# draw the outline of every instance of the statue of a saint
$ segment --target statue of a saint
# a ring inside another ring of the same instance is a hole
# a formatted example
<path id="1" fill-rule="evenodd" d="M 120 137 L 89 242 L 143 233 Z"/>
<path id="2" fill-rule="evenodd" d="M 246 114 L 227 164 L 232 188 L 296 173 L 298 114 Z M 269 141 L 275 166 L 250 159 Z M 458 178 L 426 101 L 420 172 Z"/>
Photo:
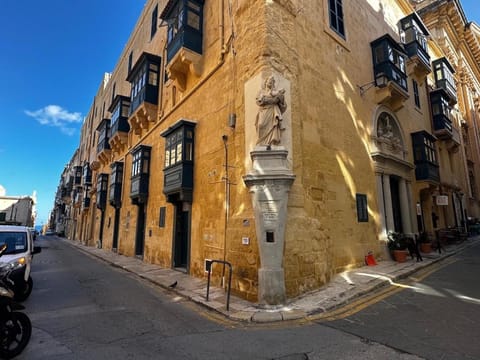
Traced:
<path id="1" fill-rule="evenodd" d="M 281 141 L 281 131 L 285 130 L 282 126 L 283 114 L 287 108 L 284 95 L 285 89 L 275 90 L 275 80 L 273 76 L 269 76 L 265 81 L 263 86 L 256 98 L 256 103 L 259 107 L 255 124 L 258 136 L 257 145 L 264 145 L 268 147 L 271 145 L 278 145 Z"/>

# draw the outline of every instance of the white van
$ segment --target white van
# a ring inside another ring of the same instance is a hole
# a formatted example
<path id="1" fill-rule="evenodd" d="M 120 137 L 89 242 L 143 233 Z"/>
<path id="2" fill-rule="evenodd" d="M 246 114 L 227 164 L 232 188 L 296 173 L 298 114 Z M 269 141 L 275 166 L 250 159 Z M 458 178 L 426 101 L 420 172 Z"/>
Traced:
<path id="1" fill-rule="evenodd" d="M 6 244 L 7 248 L 0 258 L 0 267 L 6 266 L 10 266 L 15 268 L 10 275 L 11 280 L 15 282 L 14 290 L 16 301 L 23 301 L 29 297 L 33 287 L 33 281 L 30 275 L 32 258 L 34 254 L 41 252 L 41 248 L 33 245 L 33 234 L 28 227 L 22 226 L 0 225 L 0 245 Z"/>

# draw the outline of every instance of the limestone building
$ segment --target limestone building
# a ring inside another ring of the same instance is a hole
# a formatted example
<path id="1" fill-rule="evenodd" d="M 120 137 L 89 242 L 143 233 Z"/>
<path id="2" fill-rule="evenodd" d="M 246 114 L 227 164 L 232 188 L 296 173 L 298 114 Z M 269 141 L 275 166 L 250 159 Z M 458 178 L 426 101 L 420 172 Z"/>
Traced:
<path id="1" fill-rule="evenodd" d="M 36 216 L 36 193 L 35 190 L 31 196 L 17 196 L 7 195 L 4 187 L 0 185 L 0 224 L 21 225 L 30 227 L 34 227 Z"/>
<path id="2" fill-rule="evenodd" d="M 218 0 L 148 0 L 114 70 L 104 76 L 82 128 L 79 146 L 61 179 L 55 208 L 67 218 L 65 233 L 70 238 L 187 273 L 198 278 L 205 277 L 207 260 L 227 261 L 233 265 L 233 292 L 249 300 L 277 304 L 326 284 L 335 273 L 362 264 L 369 250 L 379 257 L 388 256 L 384 245 L 390 230 L 411 235 L 426 231 L 432 238 L 438 229 L 449 227 L 464 228 L 468 217 L 479 217 L 479 152 L 476 122 L 479 112 L 479 34 L 477 25 L 468 22 L 459 1 L 390 1 Z M 214 276 L 224 276 L 222 265 L 214 264 Z"/>

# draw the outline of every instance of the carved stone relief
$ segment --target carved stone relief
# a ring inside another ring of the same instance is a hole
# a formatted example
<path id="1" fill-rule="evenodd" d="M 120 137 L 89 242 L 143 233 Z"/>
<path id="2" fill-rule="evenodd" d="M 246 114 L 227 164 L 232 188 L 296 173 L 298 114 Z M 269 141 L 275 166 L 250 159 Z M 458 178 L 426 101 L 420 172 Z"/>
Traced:
<path id="1" fill-rule="evenodd" d="M 395 120 L 391 116 L 391 115 L 383 111 L 378 118 L 376 132 L 374 138 L 376 145 L 381 152 L 388 153 L 398 156 L 403 158 L 403 154 L 404 146 L 402 139 L 401 133 Z"/>

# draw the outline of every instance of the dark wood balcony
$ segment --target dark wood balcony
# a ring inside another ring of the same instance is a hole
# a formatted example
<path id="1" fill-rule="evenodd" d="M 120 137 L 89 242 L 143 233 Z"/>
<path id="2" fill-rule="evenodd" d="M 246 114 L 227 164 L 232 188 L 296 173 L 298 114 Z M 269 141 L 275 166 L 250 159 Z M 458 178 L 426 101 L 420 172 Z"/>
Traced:
<path id="1" fill-rule="evenodd" d="M 167 66 L 166 66 L 168 77 L 176 82 L 179 90 L 184 92 L 189 73 L 199 77 L 202 71 L 203 35 L 203 12 L 204 0 L 169 0 L 161 14 L 160 18 L 168 24 L 167 33 Z"/>
<path id="2" fill-rule="evenodd" d="M 406 68 L 407 55 L 403 49 L 390 35 L 387 34 L 371 43 L 374 71 L 374 77 L 376 80 L 377 89 L 376 94 L 376 103 L 383 104 L 390 106 L 395 111 L 400 109 L 408 98 L 408 90 Z M 385 81 L 378 81 L 383 78 Z"/>
<path id="3" fill-rule="evenodd" d="M 128 133 L 130 130 L 130 126 L 128 122 L 128 118 L 130 109 L 130 98 L 122 95 L 117 95 L 114 99 L 108 110 L 108 111 L 112 113 L 110 127 L 110 133 L 109 144 L 113 152 L 118 154 L 122 154 L 127 147 L 128 139 Z"/>
<path id="4" fill-rule="evenodd" d="M 131 128 L 135 134 L 141 136 L 143 131 L 148 131 L 150 124 L 156 122 L 157 118 L 157 109 L 159 93 L 159 85 L 160 73 L 161 57 L 147 53 L 143 53 L 140 57 L 137 62 L 131 70 L 127 78 L 131 85 L 130 107 L 128 120 Z"/>
<path id="5" fill-rule="evenodd" d="M 434 134 L 438 138 L 442 140 L 449 140 L 453 137 L 451 107 L 449 103 L 450 99 L 449 95 L 447 93 L 442 87 L 438 89 L 430 92 L 430 98 L 432 113 L 432 122 Z"/>
<path id="6" fill-rule="evenodd" d="M 414 159 L 416 180 L 421 181 L 428 181 L 435 184 L 438 184 L 440 180 L 439 169 L 435 145 L 436 140 L 432 135 L 425 131 L 420 131 L 411 134 L 412 138 L 413 152 Z"/>
<path id="7" fill-rule="evenodd" d="M 413 65 L 413 73 L 417 79 L 418 82 L 423 82 L 427 74 L 429 74 L 432 70 L 430 59 L 428 52 L 427 37 L 429 34 L 428 30 L 418 15 L 414 12 L 400 20 L 400 25 L 403 35 L 404 48 L 409 58 L 409 64 Z"/>
<path id="8" fill-rule="evenodd" d="M 453 74 L 455 72 L 453 68 L 446 58 L 441 58 L 432 62 L 436 87 L 438 89 L 443 89 L 448 96 L 449 104 L 453 106 L 457 103 L 457 94 L 455 82 Z"/>

